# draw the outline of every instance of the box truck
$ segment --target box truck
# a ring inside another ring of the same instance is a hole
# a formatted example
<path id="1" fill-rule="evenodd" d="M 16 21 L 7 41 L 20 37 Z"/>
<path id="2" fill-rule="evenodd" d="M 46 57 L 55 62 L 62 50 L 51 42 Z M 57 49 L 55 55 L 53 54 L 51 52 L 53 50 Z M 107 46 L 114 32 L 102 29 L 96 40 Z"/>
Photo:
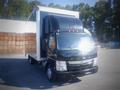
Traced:
<path id="1" fill-rule="evenodd" d="M 68 10 L 58 9 L 48 7 L 38 6 L 37 7 L 37 8 L 33 10 L 33 11 L 29 18 L 36 21 L 36 52 L 35 54 L 31 53 L 28 53 L 28 61 L 32 64 L 36 62 L 41 63 L 40 65 L 41 65 L 44 67 L 46 76 L 47 76 L 48 80 L 52 81 L 57 79 L 56 78 L 60 75 L 73 75 L 77 77 L 78 76 L 82 76 L 95 73 L 98 71 L 98 67 L 96 63 L 97 61 L 97 49 L 95 45 L 95 43 L 92 37 L 92 36 L 85 32 L 81 21 L 79 18 L 79 12 L 72 11 Z"/>

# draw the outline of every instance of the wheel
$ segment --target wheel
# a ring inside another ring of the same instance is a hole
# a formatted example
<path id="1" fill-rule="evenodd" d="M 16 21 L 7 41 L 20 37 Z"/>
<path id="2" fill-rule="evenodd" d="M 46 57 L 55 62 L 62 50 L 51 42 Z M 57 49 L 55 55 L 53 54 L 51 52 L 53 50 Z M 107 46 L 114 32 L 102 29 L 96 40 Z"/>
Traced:
<path id="1" fill-rule="evenodd" d="M 34 59 L 33 61 L 32 57 L 28 56 L 28 60 L 30 64 L 34 64 Z"/>
<path id="2" fill-rule="evenodd" d="M 49 81 L 55 81 L 56 80 L 56 76 L 55 72 L 54 67 L 53 67 L 50 65 L 48 65 L 46 69 L 46 75 Z"/>

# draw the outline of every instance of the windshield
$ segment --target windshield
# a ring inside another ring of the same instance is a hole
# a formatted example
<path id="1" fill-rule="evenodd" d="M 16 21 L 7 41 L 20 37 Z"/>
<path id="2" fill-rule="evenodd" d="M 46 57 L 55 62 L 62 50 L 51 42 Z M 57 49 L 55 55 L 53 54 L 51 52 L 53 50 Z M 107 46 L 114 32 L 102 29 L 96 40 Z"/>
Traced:
<path id="1" fill-rule="evenodd" d="M 79 46 L 81 45 L 79 45 L 82 40 L 85 40 L 83 41 L 88 40 L 86 41 L 90 42 L 94 40 L 91 38 L 92 37 L 87 34 L 81 33 L 59 33 L 57 36 L 57 48 L 60 50 L 75 50 L 73 49 L 77 50 L 75 49 L 79 50 Z"/>
<path id="2" fill-rule="evenodd" d="M 66 17 L 55 16 L 51 16 L 52 20 L 51 23 L 53 30 L 67 31 L 74 31 L 72 30 L 76 31 L 83 32 L 83 29 L 81 21 L 79 19 Z"/>

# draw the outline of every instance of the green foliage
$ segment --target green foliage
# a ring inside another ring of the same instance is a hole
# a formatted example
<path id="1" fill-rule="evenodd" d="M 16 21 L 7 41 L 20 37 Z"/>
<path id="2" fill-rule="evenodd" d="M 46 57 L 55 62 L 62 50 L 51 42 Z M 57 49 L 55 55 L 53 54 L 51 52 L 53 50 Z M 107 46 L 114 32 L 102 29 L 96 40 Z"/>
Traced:
<path id="1" fill-rule="evenodd" d="M 0 17 L 2 16 L 3 8 L 4 3 L 3 5 L 4 1 L 4 0 L 0 0 Z"/>
<path id="2" fill-rule="evenodd" d="M 114 2 L 113 13 L 112 25 L 113 27 L 113 37 L 115 37 L 114 40 L 116 41 L 120 41 L 120 0 L 114 0 L 113 4 Z"/>
<path id="3" fill-rule="evenodd" d="M 115 29 L 114 32 L 118 34 L 117 37 L 118 38 L 120 39 L 120 0 L 114 0 L 114 8 L 112 8 L 110 7 L 110 3 L 107 2 L 110 0 L 98 0 L 94 7 L 92 7 L 87 4 L 81 3 L 76 5 L 70 6 L 72 5 L 67 5 L 64 7 L 57 4 L 51 3 L 48 5 L 49 7 L 60 8 L 65 9 L 72 10 L 80 12 L 80 19 L 82 20 L 84 27 L 89 28 L 93 20 L 94 22 L 95 20 L 95 29 L 97 36 L 100 39 L 98 40 L 103 40 L 105 36 L 106 37 L 108 38 L 106 39 L 110 39 L 110 35 L 112 37 L 113 34 L 113 29 Z M 22 20 L 26 20 L 33 8 L 37 6 L 35 5 L 39 5 L 46 6 L 37 0 L 33 0 L 35 1 L 28 2 L 28 0 L 8 0 L 8 3 L 5 3 L 6 0 L 0 0 L 0 18 L 18 19 Z"/>
<path id="4" fill-rule="evenodd" d="M 98 36 L 99 40 L 104 41 L 104 37 L 108 38 L 106 39 L 109 40 L 110 38 L 112 37 L 110 37 L 112 32 L 109 30 L 111 30 L 110 26 L 111 24 L 112 10 L 110 7 L 110 4 L 107 2 L 103 0 L 101 0 L 97 2 L 94 8 L 94 13 L 95 23 L 97 38 Z"/>
<path id="5" fill-rule="evenodd" d="M 77 8 L 77 9 L 80 13 L 80 18 L 82 19 L 84 26 L 84 27 L 88 28 L 91 22 L 92 16 L 93 18 L 93 12 L 94 14 L 93 10 L 94 9 L 87 4 L 81 3 L 80 3 Z"/>
<path id="6" fill-rule="evenodd" d="M 2 10 L 2 1 L 0 1 L 0 16 L 1 18 Z"/>
<path id="7" fill-rule="evenodd" d="M 29 4 L 29 7 L 30 5 L 32 9 L 33 8 L 37 6 L 37 5 L 46 6 L 40 2 L 36 0 L 33 1 L 32 0 Z"/>
<path id="8" fill-rule="evenodd" d="M 51 3 L 47 6 L 50 7 L 63 9 L 65 7 L 63 7 L 58 4 Z"/>
<path id="9" fill-rule="evenodd" d="M 2 19 L 3 18 L 16 19 L 20 19 L 25 20 L 28 16 L 31 11 L 31 7 L 27 1 L 25 0 L 8 0 L 8 3 L 5 2 L 5 0 L 1 0 L 0 3 L 0 11 L 1 15 L 0 13 Z"/>
<path id="10" fill-rule="evenodd" d="M 25 0 L 11 0 L 8 4 L 8 8 L 7 8 L 8 10 L 7 14 L 8 12 L 8 16 L 9 18 L 13 18 L 18 19 L 16 18 L 22 19 L 26 19 L 26 17 L 27 17 L 29 12 L 31 12 L 29 10 L 30 8 L 28 4 Z"/>

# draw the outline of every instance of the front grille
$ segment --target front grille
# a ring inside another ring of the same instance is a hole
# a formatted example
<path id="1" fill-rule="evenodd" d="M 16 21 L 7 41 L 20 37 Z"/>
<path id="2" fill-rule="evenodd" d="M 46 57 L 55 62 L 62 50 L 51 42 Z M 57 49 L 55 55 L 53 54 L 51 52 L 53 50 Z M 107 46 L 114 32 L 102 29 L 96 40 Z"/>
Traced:
<path id="1" fill-rule="evenodd" d="M 77 62 L 76 61 L 71 61 L 71 62 L 74 62 L 74 63 L 70 63 L 70 61 L 67 62 L 67 68 L 68 68 L 68 71 L 78 71 L 78 70 L 84 70 L 84 69 L 88 69 L 91 68 L 93 66 L 93 60 L 91 60 L 90 62 L 87 62 L 87 63 L 78 63 L 78 61 Z M 76 62 L 76 63 L 75 62 Z M 77 64 L 78 63 L 78 64 Z"/>
<path id="2" fill-rule="evenodd" d="M 84 55 L 80 56 L 70 57 L 65 58 L 65 60 L 72 61 L 76 61 L 74 60 L 79 61 L 81 60 L 82 61 L 87 59 L 91 59 L 97 57 L 97 54 L 93 54 L 91 55 Z"/>

